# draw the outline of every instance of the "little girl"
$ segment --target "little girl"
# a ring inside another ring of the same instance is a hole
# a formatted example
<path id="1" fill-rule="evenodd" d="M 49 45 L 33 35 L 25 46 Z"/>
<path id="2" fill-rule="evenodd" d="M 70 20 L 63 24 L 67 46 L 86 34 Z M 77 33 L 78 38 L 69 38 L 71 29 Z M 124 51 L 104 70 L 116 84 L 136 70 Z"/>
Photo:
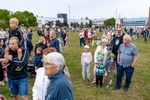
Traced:
<path id="1" fill-rule="evenodd" d="M 66 41 L 65 46 L 66 47 L 68 47 L 68 42 L 69 38 L 67 34 L 65 40 Z"/>
<path id="2" fill-rule="evenodd" d="M 43 49 L 40 47 L 38 47 L 36 51 L 35 60 L 34 64 L 35 68 L 35 70 L 36 72 L 38 68 L 43 67 L 43 64 L 41 60 L 42 60 L 42 53 Z"/>
<path id="3" fill-rule="evenodd" d="M 82 80 L 84 83 L 85 79 L 85 70 L 87 74 L 88 81 L 90 81 L 90 64 L 92 60 L 92 55 L 90 51 L 89 53 L 89 47 L 90 46 L 86 45 L 84 46 L 84 50 L 81 56 L 81 60 L 82 70 Z"/>

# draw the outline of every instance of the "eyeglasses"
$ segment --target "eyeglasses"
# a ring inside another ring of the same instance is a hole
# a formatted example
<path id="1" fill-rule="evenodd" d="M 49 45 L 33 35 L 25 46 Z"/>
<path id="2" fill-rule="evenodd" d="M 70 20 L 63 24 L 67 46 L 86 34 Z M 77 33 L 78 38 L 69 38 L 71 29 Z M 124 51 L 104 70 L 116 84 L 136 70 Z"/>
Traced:
<path id="1" fill-rule="evenodd" d="M 43 65 L 43 66 L 54 65 L 53 63 L 44 62 Z"/>

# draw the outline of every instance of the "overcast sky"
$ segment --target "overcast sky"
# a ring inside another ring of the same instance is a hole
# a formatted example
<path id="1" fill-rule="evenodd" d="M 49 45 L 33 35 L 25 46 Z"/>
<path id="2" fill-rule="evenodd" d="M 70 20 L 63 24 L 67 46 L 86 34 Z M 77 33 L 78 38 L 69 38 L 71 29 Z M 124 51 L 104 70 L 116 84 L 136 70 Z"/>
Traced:
<path id="1" fill-rule="evenodd" d="M 57 17 L 57 13 L 67 13 L 69 19 L 69 9 L 68 5 L 70 6 L 70 10 L 71 12 L 70 16 L 72 19 L 74 15 L 74 19 L 78 19 L 85 18 L 86 16 L 91 19 L 107 18 L 116 17 L 116 7 L 117 9 L 117 17 L 122 16 L 120 17 L 127 18 L 148 17 L 148 15 L 150 4 L 150 0 L 0 0 L 0 9 L 6 9 L 14 12 L 18 10 L 21 11 L 27 10 L 34 13 L 34 15 L 42 16 L 47 17 Z"/>

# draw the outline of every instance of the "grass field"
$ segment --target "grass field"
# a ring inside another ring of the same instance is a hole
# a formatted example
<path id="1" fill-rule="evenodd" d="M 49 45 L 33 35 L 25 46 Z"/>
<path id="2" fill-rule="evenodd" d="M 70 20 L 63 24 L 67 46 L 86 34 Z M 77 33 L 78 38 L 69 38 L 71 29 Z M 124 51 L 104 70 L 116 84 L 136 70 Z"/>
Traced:
<path id="1" fill-rule="evenodd" d="M 78 33 L 68 33 L 69 39 L 69 47 L 63 47 L 63 54 L 65 58 L 67 66 L 68 66 L 70 72 L 71 78 L 72 83 L 74 91 L 74 96 L 75 100 L 150 100 L 150 64 L 149 66 L 150 61 L 149 56 L 150 58 L 150 42 L 149 40 L 146 44 L 143 40 L 143 38 L 141 39 L 137 39 L 136 41 L 132 40 L 132 44 L 133 43 L 137 46 L 139 53 L 140 57 L 135 68 L 135 70 L 132 78 L 132 82 L 130 86 L 129 91 L 125 93 L 123 90 L 124 80 L 123 81 L 122 88 L 119 90 L 115 91 L 108 89 L 105 88 L 108 82 L 107 77 L 105 77 L 105 81 L 103 85 L 104 88 L 100 89 L 99 88 L 95 89 L 93 84 L 87 81 L 83 82 L 82 83 L 81 73 L 81 69 L 80 58 L 81 54 L 83 51 L 83 47 L 80 47 L 79 44 L 79 40 Z M 0 94 L 3 94 L 7 99 L 8 100 L 12 100 L 12 98 L 10 94 L 10 92 L 7 85 L 5 86 L 0 86 Z M 34 83 L 34 79 L 36 78 L 30 78 L 29 76 L 29 100 L 32 100 L 32 88 Z M 90 51 L 94 56 L 94 52 L 96 48 L 96 44 L 94 47 L 91 47 L 91 44 L 87 44 L 90 46 Z M 33 43 L 34 45 L 37 41 L 37 36 L 36 32 L 34 32 L 33 39 Z M 93 71 L 94 63 L 92 60 L 91 67 L 91 78 L 93 81 Z M 115 79 L 114 77 L 113 86 L 115 86 Z M 98 34 L 100 37 L 102 33 L 98 33 Z"/>

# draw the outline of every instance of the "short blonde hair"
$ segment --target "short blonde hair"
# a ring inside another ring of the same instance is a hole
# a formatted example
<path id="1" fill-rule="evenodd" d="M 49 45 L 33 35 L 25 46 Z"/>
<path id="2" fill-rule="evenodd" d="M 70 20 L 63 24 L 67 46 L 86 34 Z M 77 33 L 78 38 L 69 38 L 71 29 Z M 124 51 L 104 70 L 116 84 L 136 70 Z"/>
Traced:
<path id="1" fill-rule="evenodd" d="M 12 21 L 16 23 L 18 26 L 19 24 L 19 20 L 16 18 L 12 18 L 11 17 L 10 22 Z"/>
<path id="2" fill-rule="evenodd" d="M 19 38 L 15 36 L 14 36 L 9 39 L 11 40 L 17 40 L 18 45 L 19 43 Z"/>
<path id="3" fill-rule="evenodd" d="M 42 39 L 42 43 L 45 44 L 45 38 L 42 36 L 40 36 L 39 39 Z M 39 41 L 38 42 L 39 44 Z"/>

